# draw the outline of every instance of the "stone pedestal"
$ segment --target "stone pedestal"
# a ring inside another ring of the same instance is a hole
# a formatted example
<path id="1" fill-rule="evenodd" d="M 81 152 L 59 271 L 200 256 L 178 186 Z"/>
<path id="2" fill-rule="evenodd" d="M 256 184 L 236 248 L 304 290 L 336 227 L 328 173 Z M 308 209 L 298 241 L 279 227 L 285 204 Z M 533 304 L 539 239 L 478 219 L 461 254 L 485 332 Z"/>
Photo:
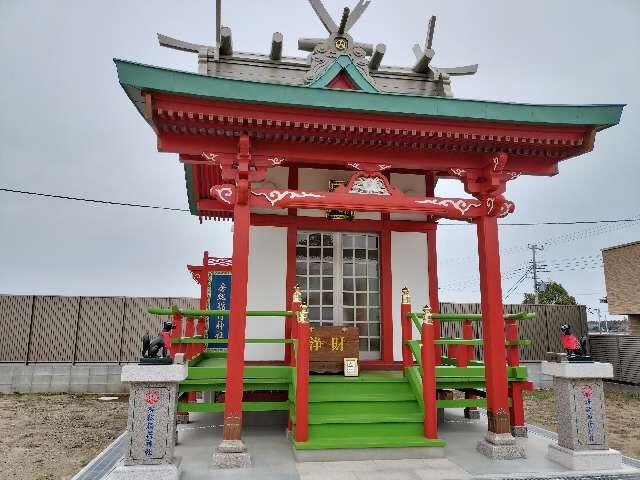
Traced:
<path id="1" fill-rule="evenodd" d="M 158 366 L 142 365 L 127 365 L 122 368 L 121 381 L 130 383 L 130 395 L 127 432 L 130 437 L 124 460 L 124 465 L 118 467 L 109 475 L 109 480 L 178 480 L 180 475 L 180 459 L 174 456 L 176 421 L 177 393 L 178 383 L 187 377 L 187 366 L 180 364 Z"/>
<path id="2" fill-rule="evenodd" d="M 488 431 L 484 439 L 479 441 L 477 444 L 477 451 L 489 458 L 497 460 L 509 460 L 513 459 L 526 458 L 526 451 L 524 447 L 518 443 L 511 433 L 504 433 L 498 434 Z"/>
<path id="3" fill-rule="evenodd" d="M 549 446 L 547 457 L 568 468 L 575 470 L 608 470 L 621 468 L 621 453 L 608 448 L 603 383 L 602 378 L 613 378 L 612 364 L 596 362 L 591 363 L 551 362 L 542 362 L 542 373 L 553 377 L 556 405 L 558 444 Z"/>
<path id="4" fill-rule="evenodd" d="M 472 419 L 475 420 L 480 419 L 480 411 L 476 409 L 472 409 L 468 407 L 467 407 L 465 408 L 464 409 L 464 417 L 468 419 Z"/>
<path id="5" fill-rule="evenodd" d="M 242 440 L 223 440 L 219 445 L 213 455 L 212 468 L 217 469 L 244 468 L 251 466 L 251 459 L 244 443 Z"/>

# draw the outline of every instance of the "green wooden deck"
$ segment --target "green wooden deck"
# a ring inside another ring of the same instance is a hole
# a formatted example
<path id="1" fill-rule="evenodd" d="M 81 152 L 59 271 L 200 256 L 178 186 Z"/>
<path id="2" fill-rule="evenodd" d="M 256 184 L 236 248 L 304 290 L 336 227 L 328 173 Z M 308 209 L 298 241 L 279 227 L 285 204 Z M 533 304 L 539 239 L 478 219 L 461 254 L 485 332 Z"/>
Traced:
<path id="1" fill-rule="evenodd" d="M 293 442 L 297 450 L 316 449 L 434 446 L 442 446 L 446 443 L 441 439 L 425 440 L 423 433 L 424 402 L 422 398 L 421 367 L 417 365 L 408 369 L 405 377 L 401 371 L 362 371 L 357 378 L 331 374 L 309 375 L 309 440 L 303 443 Z M 286 401 L 244 401 L 242 411 L 289 411 L 294 425 L 296 421 L 294 367 L 279 365 L 245 365 L 244 391 L 288 391 Z M 179 384 L 179 392 L 205 391 L 212 392 L 224 392 L 226 379 L 226 357 L 224 352 L 207 351 L 190 361 L 188 378 Z M 474 361 L 467 367 L 457 367 L 445 357 L 442 365 L 436 367 L 436 384 L 438 389 L 485 389 L 485 369 L 481 362 Z M 225 403 L 180 403 L 177 410 L 189 412 L 223 412 Z M 440 408 L 485 407 L 485 398 L 470 399 L 438 400 L 436 405 Z M 527 380 L 527 367 L 507 367 L 509 382 Z"/>

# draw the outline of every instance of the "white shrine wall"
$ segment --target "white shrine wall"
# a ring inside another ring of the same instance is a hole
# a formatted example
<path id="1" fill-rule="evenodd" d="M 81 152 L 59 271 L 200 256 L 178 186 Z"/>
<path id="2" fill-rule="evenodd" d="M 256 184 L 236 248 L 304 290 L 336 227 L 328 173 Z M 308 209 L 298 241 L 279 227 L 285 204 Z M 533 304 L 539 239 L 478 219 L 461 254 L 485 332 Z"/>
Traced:
<path id="1" fill-rule="evenodd" d="M 425 233 L 403 232 L 391 232 L 392 303 L 393 307 L 393 352 L 394 360 L 398 361 L 402 360 L 402 342 L 400 316 L 401 294 L 402 288 L 406 286 L 410 291 L 413 312 L 421 311 L 424 305 L 428 303 L 429 294 L 428 289 L 427 256 L 427 239 Z M 413 330 L 412 338 L 419 339 L 420 335 L 416 328 L 412 326 Z"/>
<path id="2" fill-rule="evenodd" d="M 286 253 L 287 237 L 287 227 L 273 227 L 251 226 L 250 230 L 248 290 L 247 310 L 286 310 L 286 273 L 287 257 Z M 246 338 L 284 338 L 284 317 L 248 317 L 246 327 Z M 284 344 L 245 344 L 245 360 L 284 360 Z"/>

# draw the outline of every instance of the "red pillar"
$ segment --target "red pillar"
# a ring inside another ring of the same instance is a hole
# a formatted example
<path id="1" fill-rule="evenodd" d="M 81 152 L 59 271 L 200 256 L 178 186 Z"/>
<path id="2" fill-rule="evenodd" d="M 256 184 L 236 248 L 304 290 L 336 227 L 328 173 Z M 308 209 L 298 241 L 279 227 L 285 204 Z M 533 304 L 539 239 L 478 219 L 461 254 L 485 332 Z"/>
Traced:
<path id="1" fill-rule="evenodd" d="M 293 291 L 296 285 L 296 246 L 298 229 L 294 222 L 288 224 L 287 229 L 287 247 L 286 286 L 286 294 L 285 305 L 289 306 L 291 301 L 290 292 Z M 298 190 L 298 168 L 291 165 L 288 168 L 288 188 L 292 190 Z M 295 317 L 285 317 L 285 338 L 294 338 L 293 331 L 296 322 Z M 294 360 L 293 350 L 293 345 L 285 345 L 285 351 L 284 364 L 291 364 Z M 297 209 L 291 207 L 288 211 L 288 215 L 293 221 L 297 215 Z M 293 306 L 291 306 L 290 310 L 293 310 Z"/>
<path id="2" fill-rule="evenodd" d="M 429 303 L 433 313 L 439 313 L 438 275 L 437 262 L 437 244 L 436 239 L 437 227 L 437 223 L 433 222 L 432 229 L 427 230 L 427 258 L 428 280 Z M 442 345 L 434 345 L 436 364 L 439 365 L 442 363 Z M 434 338 L 437 339 L 441 338 L 441 323 L 439 319 L 434 319 Z"/>
<path id="3" fill-rule="evenodd" d="M 425 316 L 422 326 L 421 338 L 422 344 L 421 350 L 423 395 L 424 405 L 424 437 L 430 439 L 437 439 L 437 409 L 436 386 L 435 357 L 435 353 L 432 347 L 434 339 L 434 327 L 429 308 L 424 309 Z"/>
<path id="4" fill-rule="evenodd" d="M 439 304 L 438 281 L 437 256 L 437 222 L 432 217 L 429 224 L 432 228 L 428 229 L 426 234 L 427 238 L 427 256 L 428 282 L 429 302 L 432 313 L 440 313 Z M 425 196 L 434 198 L 437 179 L 435 172 L 428 172 L 425 176 Z M 440 345 L 434 345 L 436 364 L 441 366 L 442 360 L 442 353 L 443 347 Z M 434 339 L 441 339 L 441 323 L 439 319 L 434 319 Z"/>
<path id="5" fill-rule="evenodd" d="M 484 216 L 477 219 L 478 252 L 479 256 L 481 300 L 483 331 L 484 356 L 487 400 L 488 430 L 495 433 L 510 433 L 507 377 L 504 327 L 501 282 L 497 217 Z"/>
<path id="6" fill-rule="evenodd" d="M 249 187 L 248 176 L 250 155 L 249 154 L 249 136 L 242 135 L 239 142 L 237 190 L 237 202 L 234 207 L 234 220 L 231 293 L 227 359 L 227 371 L 224 416 L 224 429 L 223 436 L 224 440 L 240 440 L 242 427 L 242 408 L 245 338 L 246 320 L 250 221 L 250 211 L 248 203 Z"/>
<path id="7" fill-rule="evenodd" d="M 298 340 L 298 327 L 297 316 L 301 306 L 302 300 L 302 294 L 299 285 L 295 285 L 292 297 L 291 310 L 296 315 L 293 317 L 287 317 L 292 319 L 291 325 L 290 336 L 291 339 Z M 285 357 L 285 363 L 295 367 L 296 363 L 296 355 L 292 354 L 291 353 L 288 364 Z M 291 410 L 290 408 L 288 419 L 287 430 L 292 431 L 292 421 Z M 296 351 L 290 344 L 292 353 Z"/>
<path id="8" fill-rule="evenodd" d="M 302 305 L 298 320 L 298 352 L 296 366 L 296 415 L 295 442 L 306 442 L 308 439 L 308 393 L 309 371 L 309 341 L 310 327 L 307 321 L 307 310 L 306 305 Z"/>

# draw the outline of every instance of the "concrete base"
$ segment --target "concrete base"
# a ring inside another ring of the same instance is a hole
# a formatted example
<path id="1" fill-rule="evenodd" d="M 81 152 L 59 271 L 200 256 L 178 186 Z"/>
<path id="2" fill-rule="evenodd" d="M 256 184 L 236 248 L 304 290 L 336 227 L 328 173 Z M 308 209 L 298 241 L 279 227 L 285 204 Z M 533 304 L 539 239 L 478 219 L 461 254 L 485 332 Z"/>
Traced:
<path id="1" fill-rule="evenodd" d="M 513 436 L 509 433 L 501 434 L 496 434 L 492 432 L 487 432 L 485 438 L 477 443 L 476 447 L 477 451 L 489 458 L 497 460 L 506 460 L 526 458 L 526 452 L 524 447 L 518 444 Z"/>
<path id="2" fill-rule="evenodd" d="M 571 450 L 552 443 L 548 447 L 547 458 L 569 469 L 582 471 L 615 470 L 622 468 L 622 458 L 621 453 L 613 449 L 603 450 Z"/>
<path id="3" fill-rule="evenodd" d="M 222 440 L 213 455 L 212 468 L 217 469 L 246 468 L 251 466 L 251 458 L 243 441 L 241 440 Z"/>
<path id="4" fill-rule="evenodd" d="M 149 465 L 134 465 L 130 466 L 120 465 L 113 470 L 106 478 L 106 480 L 179 480 L 181 473 L 180 465 L 181 461 L 181 457 L 174 457 L 174 463 L 169 464 Z"/>
<path id="5" fill-rule="evenodd" d="M 179 412 L 176 414 L 176 418 L 177 424 L 188 424 L 189 422 L 189 413 L 187 412 Z"/>
<path id="6" fill-rule="evenodd" d="M 528 437 L 528 431 L 526 426 L 512 426 L 511 428 L 511 432 L 512 436 L 517 437 L 524 438 Z"/>
<path id="7" fill-rule="evenodd" d="M 445 447 L 422 447 L 386 448 L 335 449 L 303 450 L 297 450 L 292 447 L 294 456 L 296 462 L 323 462 L 346 461 L 387 460 L 416 459 L 424 459 L 445 458 Z"/>
<path id="8" fill-rule="evenodd" d="M 480 419 L 480 411 L 476 409 L 473 410 L 466 408 L 464 410 L 464 417 L 468 419 L 472 419 L 475 420 Z"/>

